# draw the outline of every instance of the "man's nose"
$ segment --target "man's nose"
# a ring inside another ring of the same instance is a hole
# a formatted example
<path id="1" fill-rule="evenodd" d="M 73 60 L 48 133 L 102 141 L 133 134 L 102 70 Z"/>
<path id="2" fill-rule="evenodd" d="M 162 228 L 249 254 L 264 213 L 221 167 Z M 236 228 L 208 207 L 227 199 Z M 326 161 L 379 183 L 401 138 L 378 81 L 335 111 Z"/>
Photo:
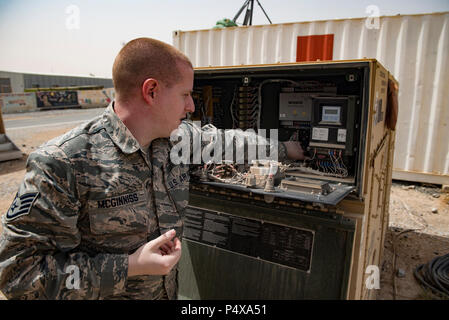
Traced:
<path id="1" fill-rule="evenodd" d="M 188 102 L 185 107 L 185 110 L 188 112 L 194 113 L 195 109 L 195 106 L 192 98 L 190 97 L 189 101 Z"/>

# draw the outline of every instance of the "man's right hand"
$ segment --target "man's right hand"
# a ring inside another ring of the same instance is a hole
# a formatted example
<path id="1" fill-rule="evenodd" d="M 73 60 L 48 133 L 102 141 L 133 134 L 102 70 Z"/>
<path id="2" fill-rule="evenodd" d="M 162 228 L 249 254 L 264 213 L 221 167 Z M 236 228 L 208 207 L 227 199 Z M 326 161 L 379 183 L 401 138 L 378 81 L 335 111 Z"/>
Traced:
<path id="1" fill-rule="evenodd" d="M 179 260 L 181 256 L 181 243 L 178 238 L 174 238 L 176 231 L 172 229 L 159 237 L 143 245 L 135 252 L 128 257 L 128 277 L 140 275 L 167 275 Z"/>
<path id="2" fill-rule="evenodd" d="M 287 158 L 291 160 L 303 160 L 307 158 L 304 154 L 304 151 L 301 146 L 300 142 L 296 141 L 284 141 L 284 146 L 285 144 L 287 154 Z"/>

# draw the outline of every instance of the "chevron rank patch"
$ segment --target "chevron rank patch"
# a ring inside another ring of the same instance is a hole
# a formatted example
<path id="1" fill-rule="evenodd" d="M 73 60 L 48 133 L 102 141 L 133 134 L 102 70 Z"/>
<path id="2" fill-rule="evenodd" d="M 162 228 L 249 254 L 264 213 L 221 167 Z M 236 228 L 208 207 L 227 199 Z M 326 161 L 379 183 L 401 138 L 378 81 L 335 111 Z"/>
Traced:
<path id="1" fill-rule="evenodd" d="M 17 194 L 6 215 L 7 220 L 11 220 L 21 216 L 29 214 L 30 211 L 34 202 L 37 198 L 39 194 L 39 192 L 36 192 L 32 193 L 27 193 L 20 196 Z"/>

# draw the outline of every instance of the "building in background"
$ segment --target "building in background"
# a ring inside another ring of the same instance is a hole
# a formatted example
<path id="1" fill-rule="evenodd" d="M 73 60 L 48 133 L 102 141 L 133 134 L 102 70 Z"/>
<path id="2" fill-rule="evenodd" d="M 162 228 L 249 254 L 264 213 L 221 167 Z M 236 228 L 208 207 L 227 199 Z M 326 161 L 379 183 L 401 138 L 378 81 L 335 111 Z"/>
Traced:
<path id="1" fill-rule="evenodd" d="M 114 99 L 115 95 L 113 87 L 112 79 L 104 78 L 73 76 L 51 75 L 19 73 L 13 72 L 0 71 L 0 109 L 2 113 L 29 112 L 41 110 L 68 108 L 94 108 L 105 107 Z"/>
<path id="2" fill-rule="evenodd" d="M 90 86 L 108 88 L 113 88 L 112 79 L 108 78 L 84 77 L 80 76 L 58 75 L 33 74 L 29 73 L 21 73 L 4 71 L 0 71 L 0 93 L 22 93 L 28 91 L 27 89 L 51 88 L 66 87 L 81 87 Z"/>

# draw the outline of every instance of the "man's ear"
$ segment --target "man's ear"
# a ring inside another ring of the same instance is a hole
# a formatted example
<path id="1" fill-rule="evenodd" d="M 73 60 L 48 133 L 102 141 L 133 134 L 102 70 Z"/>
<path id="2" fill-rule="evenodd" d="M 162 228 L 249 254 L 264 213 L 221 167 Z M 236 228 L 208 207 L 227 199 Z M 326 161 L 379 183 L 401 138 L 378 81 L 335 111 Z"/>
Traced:
<path id="1" fill-rule="evenodd" d="M 142 92 L 142 96 L 144 100 L 147 104 L 153 104 L 156 93 L 159 88 L 160 85 L 156 79 L 152 78 L 147 78 L 143 83 L 141 88 Z"/>

